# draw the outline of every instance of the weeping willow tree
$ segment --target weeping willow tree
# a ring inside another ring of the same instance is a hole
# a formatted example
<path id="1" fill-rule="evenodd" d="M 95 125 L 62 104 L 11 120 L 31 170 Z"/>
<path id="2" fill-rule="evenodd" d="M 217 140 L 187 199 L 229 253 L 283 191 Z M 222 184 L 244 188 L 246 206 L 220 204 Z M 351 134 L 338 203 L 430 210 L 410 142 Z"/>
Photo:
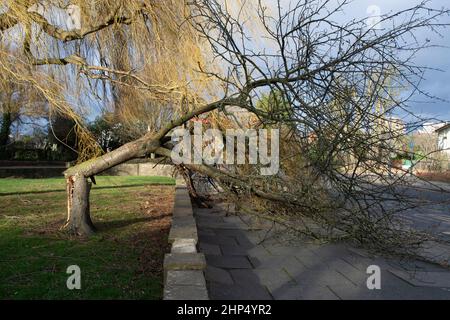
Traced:
<path id="1" fill-rule="evenodd" d="M 210 177 L 234 202 L 243 203 L 243 210 L 286 221 L 295 216 L 307 226 L 316 225 L 324 229 L 337 229 L 348 237 L 387 248 L 407 247 L 420 241 L 421 235 L 400 228 L 385 200 L 407 204 L 394 188 L 404 182 L 390 167 L 388 159 L 381 157 L 379 150 L 393 151 L 390 126 L 380 131 L 379 122 L 387 123 L 395 110 L 408 110 L 408 98 L 391 95 L 398 86 L 424 95 L 418 85 L 426 68 L 413 63 L 416 53 L 432 46 L 428 41 L 415 38 L 413 34 L 423 29 L 433 32 L 446 25 L 441 21 L 450 11 L 430 8 L 425 3 L 379 17 L 369 25 L 365 19 L 336 22 L 349 1 L 312 0 L 287 2 L 206 0 L 132 1 L 39 1 L 2 1 L 0 21 L 3 42 L 21 51 L 20 57 L 7 49 L 0 52 L 0 70 L 10 82 L 29 84 L 48 101 L 50 112 L 63 114 L 74 119 L 79 143 L 79 163 L 66 171 L 68 206 L 67 230 L 85 236 L 96 230 L 89 215 L 89 178 L 125 161 L 155 153 L 171 160 L 173 146 L 168 135 L 174 129 L 181 126 L 190 127 L 194 118 L 207 116 L 211 127 L 221 130 L 236 126 L 226 115 L 229 107 L 245 109 L 256 118 L 256 128 L 280 128 L 280 171 L 272 176 L 260 176 L 260 165 L 225 166 L 186 162 L 181 167 Z M 103 156 L 83 120 L 97 108 L 107 109 L 134 134 L 134 140 Z M 259 103 L 268 91 L 274 94 Z M 380 102 L 387 106 L 380 112 Z"/>
<path id="2" fill-rule="evenodd" d="M 169 129 L 168 124 L 175 114 L 184 114 L 205 103 L 204 96 L 215 97 L 209 76 L 197 71 L 205 67 L 206 59 L 197 31 L 186 20 L 190 8 L 182 1 L 26 1 L 3 1 L 1 6 L 0 25 L 2 42 L 13 50 L 1 50 L 0 62 L 3 82 L 31 85 L 49 104 L 49 117 L 58 116 L 69 117 L 74 120 L 77 137 L 80 164 L 67 173 L 68 207 L 67 228 L 75 233 L 88 234 L 92 232 L 87 203 L 89 185 L 85 179 L 123 161 L 155 152 L 156 140 L 163 138 Z M 115 120 L 124 125 L 132 136 L 141 138 L 115 152 L 103 156 L 91 133 L 86 128 L 84 119 L 100 109 L 114 111 Z M 156 139 L 155 132 L 160 132 Z"/>
<path id="3" fill-rule="evenodd" d="M 7 73 L 0 73 L 0 111 L 1 115 L 0 122 L 0 149 L 9 143 L 9 138 L 13 124 L 20 122 L 24 118 L 31 118 L 38 119 L 46 116 L 46 104 L 45 99 L 41 99 L 37 91 L 32 86 L 25 84 L 20 84 L 10 80 Z M 1 47 L 0 51 L 9 50 L 16 55 L 20 55 L 20 52 L 18 52 L 12 48 L 7 48 Z M 12 65 L 11 70 L 15 71 L 14 65 Z"/>

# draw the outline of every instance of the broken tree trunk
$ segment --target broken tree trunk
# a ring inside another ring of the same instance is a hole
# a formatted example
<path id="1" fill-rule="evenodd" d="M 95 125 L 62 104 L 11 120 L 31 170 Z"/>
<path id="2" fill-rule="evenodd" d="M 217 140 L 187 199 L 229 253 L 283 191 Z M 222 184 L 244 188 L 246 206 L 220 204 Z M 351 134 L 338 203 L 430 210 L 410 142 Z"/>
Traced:
<path id="1" fill-rule="evenodd" d="M 67 180 L 67 205 L 68 215 L 66 223 L 63 228 L 72 234 L 83 236 L 88 236 L 93 234 L 96 230 L 90 217 L 90 213 L 89 196 L 91 187 L 91 183 L 82 175 L 78 174 L 74 176 L 70 176 Z"/>
<path id="2" fill-rule="evenodd" d="M 142 138 L 126 144 L 119 148 L 98 158 L 92 159 L 70 168 L 64 172 L 67 183 L 67 209 L 68 213 L 67 222 L 62 228 L 73 234 L 84 236 L 89 236 L 95 232 L 95 228 L 90 217 L 89 202 L 89 196 L 91 185 L 86 179 L 126 161 L 141 156 L 154 149 L 159 145 L 159 140 L 152 139 L 152 136 L 147 135 Z"/>

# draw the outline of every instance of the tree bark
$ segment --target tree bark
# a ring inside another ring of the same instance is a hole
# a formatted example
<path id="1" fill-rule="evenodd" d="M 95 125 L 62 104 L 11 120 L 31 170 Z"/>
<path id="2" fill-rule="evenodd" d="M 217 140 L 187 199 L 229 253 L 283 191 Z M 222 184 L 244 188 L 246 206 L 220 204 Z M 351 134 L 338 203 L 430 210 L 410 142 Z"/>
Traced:
<path id="1" fill-rule="evenodd" d="M 88 236 L 93 234 L 96 230 L 90 217 L 90 212 L 89 197 L 91 185 L 83 175 L 76 175 L 74 176 L 70 176 L 67 180 L 67 206 L 68 214 L 67 221 L 63 228 L 69 232 L 69 233 L 81 236 Z"/>

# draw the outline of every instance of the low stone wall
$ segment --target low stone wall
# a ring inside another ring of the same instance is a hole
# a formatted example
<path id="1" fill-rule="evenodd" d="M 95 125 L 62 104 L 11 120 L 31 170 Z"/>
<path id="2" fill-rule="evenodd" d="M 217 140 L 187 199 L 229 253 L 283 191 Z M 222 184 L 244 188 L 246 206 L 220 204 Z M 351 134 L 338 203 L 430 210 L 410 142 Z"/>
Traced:
<path id="1" fill-rule="evenodd" d="M 0 178 L 14 177 L 21 178 L 39 178 L 62 177 L 65 170 L 70 167 L 70 163 L 61 162 L 25 161 L 0 161 Z M 170 164 L 164 164 L 158 163 L 158 160 L 150 159 L 135 159 L 122 164 L 120 164 L 101 173 L 101 175 L 114 176 L 158 176 L 180 178 L 179 174 L 175 174 L 174 166 Z"/>
<path id="2" fill-rule="evenodd" d="M 164 300 L 209 300 L 204 273 L 206 266 L 206 262 L 204 254 L 197 251 L 197 243 L 198 241 L 197 228 L 189 195 L 185 184 L 177 181 L 173 212 L 172 225 L 169 235 L 169 241 L 172 245 L 170 254 L 166 254 L 164 261 Z"/>
<path id="3" fill-rule="evenodd" d="M 69 162 L 59 161 L 28 161 L 8 160 L 0 160 L 0 167 L 22 167 L 27 166 L 48 167 L 69 167 L 70 163 Z"/>
<path id="4" fill-rule="evenodd" d="M 42 167 L 44 166 L 23 166 L 19 167 L 0 167 L 0 178 L 43 178 L 62 177 L 63 173 L 66 169 L 66 167 L 60 167 L 56 166 L 52 167 L 48 166 Z"/>
<path id="5" fill-rule="evenodd" d="M 119 176 L 161 176 L 172 177 L 174 172 L 174 166 L 167 164 L 156 164 L 151 162 L 149 163 L 124 163 L 116 166 L 103 172 L 102 175 Z"/>

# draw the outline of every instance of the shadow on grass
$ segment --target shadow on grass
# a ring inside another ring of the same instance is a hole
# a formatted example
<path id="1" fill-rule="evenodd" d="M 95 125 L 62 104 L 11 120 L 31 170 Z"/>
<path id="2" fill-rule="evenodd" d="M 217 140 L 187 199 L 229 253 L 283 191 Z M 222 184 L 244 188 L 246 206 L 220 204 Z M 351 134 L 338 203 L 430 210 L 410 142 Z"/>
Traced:
<path id="1" fill-rule="evenodd" d="M 168 183 L 153 183 L 147 184 L 149 183 L 145 184 L 138 184 L 119 186 L 110 186 L 98 187 L 94 186 L 91 191 L 106 189 L 112 189 L 129 188 L 133 187 L 154 186 L 170 186 L 174 184 Z M 8 193 L 0 193 L 0 197 L 3 196 L 19 195 L 36 194 L 54 193 L 59 192 L 64 192 L 65 194 L 66 190 L 64 189 L 53 189 L 53 190 L 31 191 L 20 191 Z"/>
<path id="2" fill-rule="evenodd" d="M 95 221 L 94 223 L 99 232 L 106 232 L 115 229 L 117 229 L 129 226 L 138 223 L 145 222 L 149 222 L 163 219 L 167 217 L 171 216 L 171 214 L 162 214 L 162 215 L 150 217 L 143 217 L 131 219 L 122 220 L 104 221 Z"/>

